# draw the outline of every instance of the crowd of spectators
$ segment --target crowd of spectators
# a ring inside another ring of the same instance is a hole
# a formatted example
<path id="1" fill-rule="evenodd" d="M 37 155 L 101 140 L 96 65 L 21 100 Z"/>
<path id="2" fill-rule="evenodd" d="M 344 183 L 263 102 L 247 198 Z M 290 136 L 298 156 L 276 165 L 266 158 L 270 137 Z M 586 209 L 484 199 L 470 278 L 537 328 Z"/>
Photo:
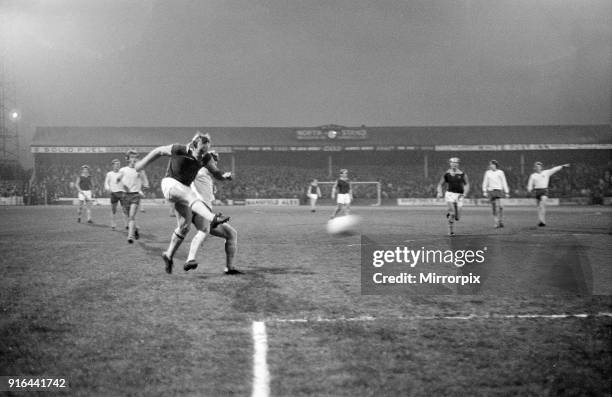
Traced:
<path id="1" fill-rule="evenodd" d="M 381 195 L 383 199 L 393 199 L 403 197 L 434 197 L 440 177 L 446 170 L 445 161 L 431 161 L 426 177 L 422 163 L 414 161 L 403 164 L 378 164 L 348 163 L 335 165 L 331 176 L 327 167 L 314 168 L 297 164 L 287 165 L 283 164 L 271 165 L 243 164 L 237 160 L 234 180 L 217 184 L 217 198 L 223 200 L 231 199 L 236 200 L 248 198 L 304 198 L 309 181 L 316 178 L 320 181 L 333 181 L 337 176 L 337 168 L 348 168 L 351 181 L 378 181 L 381 185 Z M 75 184 L 82 162 L 71 162 L 50 161 L 38 163 L 34 177 L 26 172 L 19 173 L 20 178 L 4 180 L 0 185 L 2 195 L 22 195 L 28 203 L 51 203 L 62 197 L 76 197 Z M 551 197 L 590 197 L 594 203 L 602 202 L 604 196 L 612 196 L 612 163 L 598 165 L 585 161 L 573 162 L 571 167 L 553 175 L 550 182 Z M 526 184 L 531 170 L 519 164 L 507 162 L 502 167 L 506 174 L 512 197 L 527 197 Z M 472 186 L 469 197 L 482 198 L 481 185 L 487 162 L 478 158 L 470 162 L 466 155 L 460 166 L 468 175 Z M 110 158 L 100 158 L 95 161 L 88 161 L 93 182 L 94 198 L 110 196 L 104 189 L 104 179 L 110 167 Z M 159 160 L 150 165 L 146 170 L 151 188 L 144 193 L 150 198 L 162 198 L 160 185 L 168 162 Z M 376 199 L 376 185 L 357 185 L 353 191 L 356 198 Z M 322 194 L 328 198 L 332 184 L 322 184 Z M 221 163 L 221 168 L 228 169 L 227 164 Z"/>

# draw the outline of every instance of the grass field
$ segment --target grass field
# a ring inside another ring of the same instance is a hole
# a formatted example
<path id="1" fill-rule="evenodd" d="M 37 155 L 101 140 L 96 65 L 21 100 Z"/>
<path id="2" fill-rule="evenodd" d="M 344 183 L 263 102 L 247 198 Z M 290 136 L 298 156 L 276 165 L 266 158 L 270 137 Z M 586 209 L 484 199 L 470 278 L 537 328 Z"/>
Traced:
<path id="1" fill-rule="evenodd" d="M 550 208 L 547 228 L 535 228 L 535 209 L 507 208 L 505 229 L 494 230 L 487 208 L 466 208 L 454 241 L 444 237 L 446 230 L 443 208 L 355 208 L 363 218 L 362 232 L 370 236 L 390 236 L 398 241 L 453 247 L 472 244 L 487 245 L 493 269 L 486 285 L 475 294 L 449 293 L 442 295 L 360 295 L 360 236 L 332 238 L 323 231 L 331 206 L 310 214 L 307 208 L 225 207 L 239 233 L 238 267 L 247 273 L 238 277 L 223 275 L 223 241 L 213 238 L 206 241 L 199 256 L 200 268 L 186 274 L 182 269 L 188 243 L 179 250 L 173 275 L 165 274 L 160 256 L 175 225 L 166 207 L 149 207 L 137 216 L 142 238 L 129 246 L 124 231 L 112 231 L 108 226 L 108 207 L 95 207 L 93 225 L 76 223 L 75 207 L 0 207 L 0 272 L 0 376 L 68 377 L 72 395 L 92 396 L 151 395 L 249 395 L 253 393 L 254 353 L 253 322 L 264 322 L 266 333 L 266 360 L 270 396 L 324 395 L 329 396 L 432 395 L 610 395 L 612 391 L 612 262 L 611 209 L 598 207 Z M 505 280 L 519 280 L 520 289 L 509 288 Z M 583 276 L 578 283 L 571 276 L 578 272 Z"/>

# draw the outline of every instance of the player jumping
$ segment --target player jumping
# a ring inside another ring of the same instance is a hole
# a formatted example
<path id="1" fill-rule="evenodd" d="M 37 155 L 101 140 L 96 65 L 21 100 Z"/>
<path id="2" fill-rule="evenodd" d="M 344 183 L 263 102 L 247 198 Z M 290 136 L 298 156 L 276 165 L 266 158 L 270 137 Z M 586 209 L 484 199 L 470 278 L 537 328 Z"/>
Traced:
<path id="1" fill-rule="evenodd" d="M 92 186 L 93 187 L 92 179 L 89 172 L 89 167 L 90 166 L 86 165 L 81 166 L 80 175 L 77 177 L 75 185 L 77 189 L 78 193 L 79 204 L 78 213 L 78 217 L 77 222 L 81 223 L 81 218 L 84 205 L 86 209 L 87 223 L 93 223 L 91 216 L 91 207 L 93 200 Z"/>
<path id="2" fill-rule="evenodd" d="M 494 228 L 500 228 L 504 227 L 503 218 L 503 212 L 502 197 L 509 198 L 509 190 L 504 171 L 499 168 L 499 163 L 495 160 L 491 160 L 489 164 L 489 168 L 485 173 L 483 178 L 482 187 L 483 196 L 489 199 L 492 207 L 492 211 L 494 219 Z"/>
<path id="3" fill-rule="evenodd" d="M 138 231 L 135 219 L 137 214 L 143 189 L 148 189 L 149 183 L 144 170 L 137 171 L 135 167 L 138 160 L 138 153 L 134 150 L 129 150 L 126 154 L 126 158 L 128 162 L 128 166 L 121 168 L 117 177 L 117 182 L 122 184 L 125 190 L 123 201 L 124 211 L 128 218 L 128 237 L 127 241 L 131 244 L 134 240 L 139 238 Z"/>
<path id="4" fill-rule="evenodd" d="M 209 135 L 198 131 L 187 145 L 175 144 L 155 148 L 141 160 L 136 163 L 136 170 L 141 170 L 151 162 L 160 157 L 165 156 L 171 157 L 168 166 L 166 174 L 161 183 L 162 191 L 166 200 L 173 203 L 177 220 L 177 227 L 173 233 L 168 248 L 162 255 L 167 273 L 172 273 L 173 257 L 190 228 L 194 213 L 201 216 L 210 223 L 210 229 L 228 221 L 230 217 L 223 217 L 220 213 L 216 215 L 210 211 L 202 201 L 195 195 L 190 186 L 202 166 L 201 162 L 204 156 L 209 149 L 211 144 Z"/>
<path id="5" fill-rule="evenodd" d="M 231 180 L 231 172 L 222 173 L 217 167 L 219 157 L 216 152 L 212 151 L 204 155 L 203 164 L 191 186 L 192 189 L 198 198 L 211 210 L 214 199 L 214 185 L 213 178 L 220 181 Z M 224 239 L 225 243 L 226 263 L 224 273 L 230 275 L 243 274 L 234 267 L 234 260 L 237 249 L 237 231 L 228 223 L 224 223 L 210 229 L 210 234 Z M 183 269 L 187 271 L 197 268 L 198 265 L 196 259 L 197 252 L 206 237 L 207 221 L 199 215 L 195 215 L 193 221 L 198 231 L 193 238 L 190 245 L 189 255 Z"/>
<path id="6" fill-rule="evenodd" d="M 542 227 L 546 226 L 545 213 L 546 215 L 546 202 L 548 198 L 548 189 L 550 177 L 555 173 L 566 167 L 570 167 L 569 163 L 554 167 L 550 169 L 543 170 L 543 164 L 539 161 L 534 164 L 534 170 L 535 172 L 530 175 L 527 186 L 527 191 L 530 193 L 535 190 L 535 195 L 537 203 L 538 216 L 539 220 L 538 226 Z"/>
<path id="7" fill-rule="evenodd" d="M 123 197 L 125 193 L 124 189 L 122 184 L 117 182 L 117 179 L 119 175 L 120 163 L 120 159 L 114 159 L 112 162 L 112 170 L 107 173 L 106 176 L 104 186 L 106 191 L 110 193 L 111 213 L 111 226 L 112 230 L 116 229 L 115 215 L 116 213 L 118 203 L 123 206 Z M 127 216 L 124 216 L 125 227 L 128 227 L 128 223 Z"/>
<path id="8" fill-rule="evenodd" d="M 348 177 L 348 169 L 341 169 L 339 178 L 332 187 L 331 196 L 332 199 L 336 198 L 337 206 L 331 218 L 332 219 L 336 217 L 340 212 L 343 215 L 348 215 L 350 211 L 350 205 L 352 201 L 352 191 L 350 183 Z"/>
<path id="9" fill-rule="evenodd" d="M 446 217 L 448 219 L 449 231 L 449 236 L 455 236 L 454 229 L 454 223 L 460 219 L 460 210 L 463 205 L 463 199 L 469 192 L 470 187 L 468 178 L 466 174 L 458 168 L 460 160 L 456 157 L 449 159 L 450 168 L 441 178 L 437 187 L 437 198 L 443 198 L 443 188 L 446 183 L 447 187 L 444 197 L 447 204 L 448 210 Z"/>

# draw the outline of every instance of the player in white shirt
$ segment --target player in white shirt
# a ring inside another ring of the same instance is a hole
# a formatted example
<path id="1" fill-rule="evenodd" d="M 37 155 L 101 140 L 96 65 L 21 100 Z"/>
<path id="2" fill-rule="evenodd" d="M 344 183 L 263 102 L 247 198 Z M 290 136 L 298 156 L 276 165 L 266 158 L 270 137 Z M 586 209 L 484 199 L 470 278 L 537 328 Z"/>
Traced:
<path id="1" fill-rule="evenodd" d="M 138 160 L 138 153 L 134 150 L 129 150 L 126 155 L 128 166 L 124 167 L 119 170 L 119 174 L 117 178 L 117 182 L 123 185 L 125 192 L 123 203 L 124 210 L 128 217 L 128 243 L 133 243 L 133 241 L 139 237 L 135 219 L 142 194 L 143 189 L 149 189 L 149 183 L 144 170 L 136 171 L 135 165 Z"/>
<path id="2" fill-rule="evenodd" d="M 115 216 L 118 202 L 123 207 L 123 197 L 125 193 L 122 183 L 117 182 L 117 178 L 119 177 L 120 161 L 121 160 L 115 159 L 112 162 L 112 170 L 107 173 L 104 184 L 105 190 L 110 193 L 111 213 L 111 226 L 112 230 L 116 229 Z M 124 213 L 125 228 L 128 228 L 128 221 L 124 211 L 121 212 Z"/>
<path id="3" fill-rule="evenodd" d="M 504 227 L 503 220 L 503 210 L 502 197 L 509 198 L 509 190 L 505 174 L 499 167 L 499 163 L 495 160 L 491 160 L 489 164 L 489 168 L 485 173 L 483 179 L 482 188 L 483 196 L 489 199 L 492 207 L 492 211 L 494 219 L 494 227 L 499 228 Z"/>
<path id="4" fill-rule="evenodd" d="M 191 188 L 198 198 L 212 211 L 212 205 L 215 199 L 214 194 L 214 183 L 213 178 L 220 180 L 231 180 L 232 176 L 231 172 L 222 172 L 217 168 L 217 164 L 219 157 L 215 151 L 209 151 L 203 158 L 204 166 L 200 169 L 191 185 Z M 232 275 L 243 274 L 234 267 L 234 260 L 237 249 L 237 231 L 228 223 L 223 223 L 214 227 L 210 227 L 210 235 L 225 239 L 225 249 L 226 257 L 225 274 Z M 194 215 L 193 222 L 198 231 L 191 241 L 189 253 L 186 263 L 184 265 L 184 270 L 187 271 L 197 268 L 198 265 L 196 259 L 197 252 L 206 237 L 206 231 L 208 228 L 208 222 L 201 215 Z"/>
<path id="5" fill-rule="evenodd" d="M 316 210 L 316 204 L 317 200 L 321 197 L 321 191 L 318 185 L 318 181 L 317 179 L 313 179 L 310 183 L 307 188 L 307 196 L 309 199 L 310 206 L 311 210 L 311 212 L 315 212 Z"/>
<path id="6" fill-rule="evenodd" d="M 546 226 L 545 213 L 546 215 L 546 201 L 548 197 L 548 190 L 550 177 L 555 173 L 566 167 L 570 167 L 569 163 L 554 167 L 550 169 L 543 170 L 543 164 L 539 161 L 534 164 L 534 170 L 535 172 L 530 175 L 527 186 L 527 191 L 530 192 L 535 191 L 535 195 L 537 202 L 538 215 L 539 221 L 538 226 L 542 227 Z"/>

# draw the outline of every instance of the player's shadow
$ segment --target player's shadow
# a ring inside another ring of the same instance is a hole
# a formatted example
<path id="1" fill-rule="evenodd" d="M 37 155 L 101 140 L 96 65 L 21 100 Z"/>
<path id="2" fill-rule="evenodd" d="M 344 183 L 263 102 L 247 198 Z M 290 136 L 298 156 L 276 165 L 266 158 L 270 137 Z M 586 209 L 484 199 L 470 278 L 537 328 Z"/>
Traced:
<path id="1" fill-rule="evenodd" d="M 86 226 L 90 227 L 106 229 L 110 229 L 110 226 L 104 224 L 92 223 L 88 223 L 84 222 L 83 224 Z"/>

